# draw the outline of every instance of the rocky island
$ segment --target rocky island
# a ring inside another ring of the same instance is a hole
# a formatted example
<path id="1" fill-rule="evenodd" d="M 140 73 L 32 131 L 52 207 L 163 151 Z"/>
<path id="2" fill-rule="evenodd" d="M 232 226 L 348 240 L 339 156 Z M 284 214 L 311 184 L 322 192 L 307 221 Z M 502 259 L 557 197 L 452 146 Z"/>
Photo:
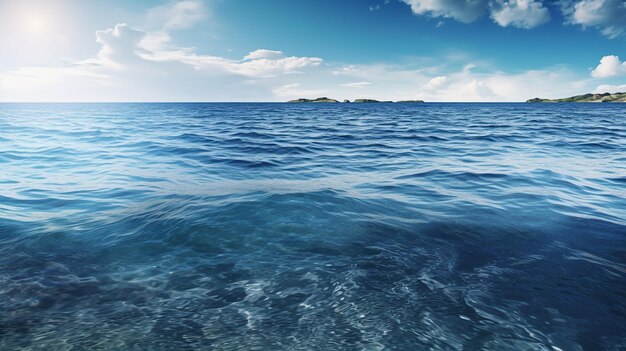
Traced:
<path id="1" fill-rule="evenodd" d="M 596 94 L 591 94 L 591 93 L 564 98 L 558 99 L 549 99 L 535 98 L 525 101 L 530 103 L 553 102 L 626 102 L 626 92 L 612 93 L 614 94 L 608 93 Z"/>
<path id="2" fill-rule="evenodd" d="M 340 102 L 338 100 L 332 99 L 325 97 L 321 97 L 314 99 L 299 98 L 299 99 L 287 101 L 290 103 L 336 103 Z"/>
<path id="3" fill-rule="evenodd" d="M 286 101 L 289 103 L 337 103 L 340 101 L 326 97 L 320 97 L 315 99 L 302 98 Z M 393 101 L 381 101 L 373 99 L 356 99 L 352 102 L 357 103 L 393 103 Z M 401 100 L 395 102 L 399 103 L 424 103 L 424 100 Z M 352 101 L 345 99 L 342 103 L 349 103 Z"/>
<path id="4" fill-rule="evenodd" d="M 357 103 L 379 103 L 384 102 L 389 103 L 393 101 L 381 101 L 373 99 L 356 99 L 352 102 Z"/>

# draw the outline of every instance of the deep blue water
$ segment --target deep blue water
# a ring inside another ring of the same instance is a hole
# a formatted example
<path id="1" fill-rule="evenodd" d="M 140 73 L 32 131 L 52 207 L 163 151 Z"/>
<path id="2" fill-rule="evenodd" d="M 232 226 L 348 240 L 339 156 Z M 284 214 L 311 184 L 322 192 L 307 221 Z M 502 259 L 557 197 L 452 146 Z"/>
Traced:
<path id="1" fill-rule="evenodd" d="M 0 350 L 609 350 L 626 350 L 626 104 L 431 104 L 271 104 L 0 104 Z"/>

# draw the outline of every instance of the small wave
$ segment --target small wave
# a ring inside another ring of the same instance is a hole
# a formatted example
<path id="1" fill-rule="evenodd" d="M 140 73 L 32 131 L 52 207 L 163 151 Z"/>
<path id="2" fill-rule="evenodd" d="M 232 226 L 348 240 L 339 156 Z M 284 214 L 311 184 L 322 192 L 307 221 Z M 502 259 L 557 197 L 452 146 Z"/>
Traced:
<path id="1" fill-rule="evenodd" d="M 461 180 L 471 181 L 478 180 L 485 181 L 493 179 L 502 179 L 510 177 L 510 175 L 499 173 L 492 173 L 486 172 L 482 173 L 476 172 L 454 172 L 439 170 L 427 170 L 429 171 L 420 172 L 412 174 L 404 175 L 396 177 L 396 179 L 429 178 L 427 177 L 438 178 L 455 178 Z"/>
<path id="2" fill-rule="evenodd" d="M 217 104 L 124 104 L 16 105 L 1 112 L 0 208 L 0 349 L 43 349 L 162 350 L 169 349 L 374 350 L 535 349 L 539 350 L 616 349 L 623 346 L 623 327 L 626 323 L 625 286 L 624 159 L 621 146 L 626 144 L 625 110 L 621 106 L 498 104 L 390 104 L 321 106 L 284 104 Z"/>

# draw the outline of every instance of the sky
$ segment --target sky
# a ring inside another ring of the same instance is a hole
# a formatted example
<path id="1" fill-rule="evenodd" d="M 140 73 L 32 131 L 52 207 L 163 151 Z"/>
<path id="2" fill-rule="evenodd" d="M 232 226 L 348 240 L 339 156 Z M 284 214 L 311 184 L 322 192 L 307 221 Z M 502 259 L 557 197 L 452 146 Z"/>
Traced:
<path id="1" fill-rule="evenodd" d="M 535 97 L 554 98 L 586 93 L 626 91 L 626 0 L 240 0 L 125 0 L 0 0 L 0 102 L 217 101 L 285 101 L 293 98 L 328 96 L 339 100 L 361 98 L 388 100 L 422 99 L 428 101 L 522 101 Z"/>

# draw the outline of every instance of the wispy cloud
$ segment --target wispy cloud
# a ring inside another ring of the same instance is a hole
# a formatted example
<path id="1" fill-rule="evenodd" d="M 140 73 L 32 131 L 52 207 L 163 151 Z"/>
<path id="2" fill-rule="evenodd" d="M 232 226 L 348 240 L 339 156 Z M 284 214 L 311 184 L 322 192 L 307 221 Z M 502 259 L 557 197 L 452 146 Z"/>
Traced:
<path id="1" fill-rule="evenodd" d="M 324 89 L 303 89 L 299 83 L 293 83 L 289 84 L 283 85 L 271 90 L 276 97 L 280 97 L 286 99 L 291 99 L 303 97 L 318 97 L 324 95 L 328 92 Z"/>
<path id="2" fill-rule="evenodd" d="M 363 81 L 359 82 L 357 82 L 345 83 L 339 85 L 343 87 L 356 88 L 361 88 L 369 86 L 372 84 L 371 82 Z"/>
<path id="3" fill-rule="evenodd" d="M 612 85 L 602 84 L 604 85 L 599 85 L 594 91 L 595 93 L 614 92 L 626 92 L 626 84 L 618 85 Z"/>
<path id="4" fill-rule="evenodd" d="M 163 30 L 177 30 L 189 28 L 193 26 L 198 22 L 204 19 L 209 13 L 201 0 L 186 0 L 168 4 L 163 6 L 159 6 L 152 9 L 148 12 L 148 18 L 152 21 L 161 24 Z"/>

